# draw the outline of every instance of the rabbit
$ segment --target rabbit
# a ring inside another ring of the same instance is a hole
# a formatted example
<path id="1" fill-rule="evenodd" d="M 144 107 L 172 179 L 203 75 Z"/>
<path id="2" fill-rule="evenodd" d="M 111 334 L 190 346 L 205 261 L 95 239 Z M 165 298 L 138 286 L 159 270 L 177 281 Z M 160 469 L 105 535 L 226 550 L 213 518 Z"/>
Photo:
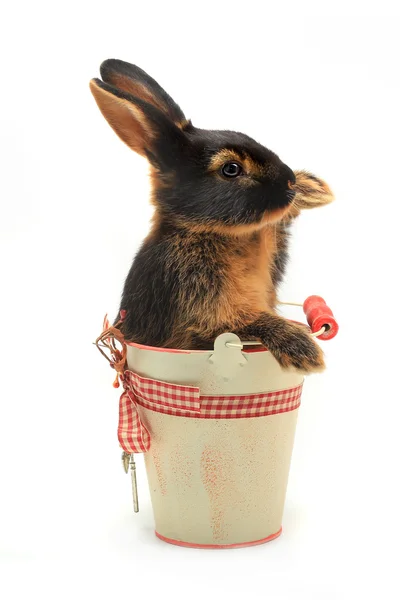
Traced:
<path id="1" fill-rule="evenodd" d="M 215 338 L 223 332 L 234 332 L 244 339 L 261 342 L 271 352 L 282 368 L 309 373 L 324 370 L 323 352 L 304 326 L 288 321 L 277 313 L 277 288 L 282 280 L 288 257 L 289 226 L 302 210 L 325 205 L 333 200 L 332 192 L 324 181 L 305 171 L 293 171 L 273 152 L 244 134 L 226 130 L 206 130 L 195 127 L 175 102 L 158 83 L 139 67 L 120 60 L 110 59 L 102 63 L 100 69 L 101 79 L 91 79 L 90 89 L 102 114 L 120 138 L 133 150 L 147 159 L 150 166 L 151 201 L 155 208 L 151 229 L 136 255 L 125 282 L 120 307 L 120 316 L 114 321 L 126 340 L 149 346 L 180 349 L 212 349 Z"/>

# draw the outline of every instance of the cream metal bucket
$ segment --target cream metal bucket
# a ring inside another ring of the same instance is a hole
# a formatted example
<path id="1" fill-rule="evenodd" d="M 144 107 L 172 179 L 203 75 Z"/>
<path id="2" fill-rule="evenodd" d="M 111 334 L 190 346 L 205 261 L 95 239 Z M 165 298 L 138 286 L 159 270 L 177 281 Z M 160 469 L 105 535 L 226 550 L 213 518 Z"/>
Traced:
<path id="1" fill-rule="evenodd" d="M 155 412 L 142 406 L 137 406 L 140 418 L 150 434 L 151 444 L 144 457 L 155 521 L 156 535 L 165 541 L 185 546 L 212 548 L 238 547 L 264 543 L 277 537 L 280 533 L 290 464 L 296 427 L 298 408 L 277 414 L 243 418 L 202 418 L 177 416 Z M 131 343 L 127 345 L 127 368 L 143 377 L 165 382 L 199 387 L 201 396 L 225 396 L 267 393 L 302 386 L 303 375 L 293 370 L 283 371 L 265 347 L 243 347 L 236 334 L 226 333 L 216 338 L 214 351 L 191 351 L 154 348 Z"/>

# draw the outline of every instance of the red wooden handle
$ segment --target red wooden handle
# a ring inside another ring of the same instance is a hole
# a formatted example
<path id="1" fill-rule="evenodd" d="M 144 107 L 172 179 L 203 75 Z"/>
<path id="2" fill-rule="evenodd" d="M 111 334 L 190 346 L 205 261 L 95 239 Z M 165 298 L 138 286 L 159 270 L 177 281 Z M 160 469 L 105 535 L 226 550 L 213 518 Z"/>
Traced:
<path id="1" fill-rule="evenodd" d="M 339 328 L 338 324 L 335 319 L 331 310 L 327 305 L 324 299 L 319 296 L 314 295 L 307 298 L 303 304 L 303 310 L 306 316 L 309 325 L 313 333 L 318 331 L 325 326 L 327 330 L 317 337 L 320 339 L 326 340 L 331 339 L 336 336 Z"/>

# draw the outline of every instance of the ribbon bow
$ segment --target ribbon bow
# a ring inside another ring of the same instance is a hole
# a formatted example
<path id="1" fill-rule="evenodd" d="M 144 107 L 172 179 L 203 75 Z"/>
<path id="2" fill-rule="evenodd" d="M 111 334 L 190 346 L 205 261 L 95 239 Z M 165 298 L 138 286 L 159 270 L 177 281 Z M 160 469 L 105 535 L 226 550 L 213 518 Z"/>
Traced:
<path id="1" fill-rule="evenodd" d="M 176 416 L 196 416 L 200 414 L 200 390 L 196 387 L 179 385 L 150 379 L 142 377 L 126 368 L 126 345 L 123 334 L 119 329 L 125 316 L 121 310 L 121 320 L 114 326 L 110 326 L 106 315 L 103 324 L 103 332 L 97 339 L 95 343 L 99 350 L 116 372 L 116 376 L 113 386 L 118 387 L 122 383 L 124 390 L 120 397 L 119 410 L 118 437 L 121 446 L 127 454 L 147 452 L 150 447 L 150 433 L 141 420 L 137 406 Z"/>

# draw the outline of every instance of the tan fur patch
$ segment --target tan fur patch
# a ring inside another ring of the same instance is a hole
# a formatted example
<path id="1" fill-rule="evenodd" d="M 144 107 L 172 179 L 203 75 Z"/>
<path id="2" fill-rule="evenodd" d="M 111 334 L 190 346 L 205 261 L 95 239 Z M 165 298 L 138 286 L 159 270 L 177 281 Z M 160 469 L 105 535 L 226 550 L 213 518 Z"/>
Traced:
<path id="1" fill-rule="evenodd" d="M 193 254 L 193 248 L 197 247 L 201 260 L 209 252 L 211 258 L 219 257 L 219 267 L 224 274 L 224 286 L 216 298 L 211 294 L 204 296 L 199 302 L 199 296 L 193 288 L 193 294 L 188 296 L 188 288 L 182 289 L 182 297 L 177 299 L 181 314 L 176 330 L 165 345 L 173 347 L 176 343 L 192 345 L 192 335 L 211 340 L 220 332 L 240 329 L 257 318 L 263 311 L 274 312 L 276 303 L 276 295 L 272 280 L 272 273 L 275 254 L 277 250 L 275 226 L 267 227 L 257 235 L 249 235 L 240 239 L 232 240 L 232 244 L 227 243 L 227 238 L 216 239 L 212 246 L 204 244 L 202 234 L 194 232 L 185 238 L 177 240 L 176 250 L 170 254 L 172 260 L 191 261 Z M 205 287 L 210 285 L 209 281 L 204 280 L 201 285 Z M 199 272 L 198 278 L 202 278 L 203 274 Z"/>
<path id="2" fill-rule="evenodd" d="M 242 156 L 230 149 L 222 149 L 211 158 L 209 166 L 209 170 L 215 172 L 219 171 L 226 162 L 236 162 L 243 166 L 245 174 L 251 177 L 261 177 L 273 170 L 273 165 L 262 165 L 253 159 L 246 153 Z"/>
<path id="3" fill-rule="evenodd" d="M 275 227 L 271 227 L 265 227 L 253 241 L 249 240 L 245 254 L 239 258 L 235 255 L 229 263 L 227 274 L 227 284 L 223 297 L 224 303 L 225 319 L 230 315 L 230 321 L 236 321 L 238 315 L 250 315 L 254 316 L 260 312 L 273 310 L 276 302 L 276 296 L 272 280 L 272 275 L 273 262 L 276 251 Z M 223 313 L 217 318 L 223 318 Z"/>
<path id="4" fill-rule="evenodd" d="M 175 124 L 182 130 L 185 130 L 191 123 L 192 122 L 188 119 L 186 119 L 183 121 Z"/>
<path id="5" fill-rule="evenodd" d="M 232 150 L 224 149 L 213 155 L 210 161 L 209 168 L 210 171 L 217 171 L 227 162 L 237 162 L 241 164 L 242 160 L 241 156 Z"/>
<path id="6" fill-rule="evenodd" d="M 174 183 L 174 177 L 173 173 L 161 173 L 155 168 L 151 165 L 149 165 L 149 169 L 150 187 L 151 190 L 150 195 L 150 202 L 156 209 L 152 219 L 153 224 L 153 228 L 157 227 L 161 222 L 161 218 L 158 211 L 159 205 L 157 201 L 157 191 L 164 189 L 167 189 L 172 187 Z"/>
<path id="7" fill-rule="evenodd" d="M 150 164 L 149 174 L 151 182 L 151 188 L 153 193 L 156 193 L 158 190 L 170 188 L 174 185 L 174 175 L 172 172 L 168 172 L 164 173 L 160 172 L 154 167 Z"/>
<path id="8" fill-rule="evenodd" d="M 228 235 L 240 237 L 245 236 L 258 231 L 283 219 L 288 211 L 290 210 L 290 206 L 289 206 L 270 212 L 266 212 L 260 221 L 256 223 L 236 225 L 226 225 L 217 221 L 213 222 L 209 221 L 205 223 L 193 223 L 180 218 L 176 221 L 179 226 L 188 228 L 194 232 L 200 233 L 213 232 L 223 235 Z"/>

